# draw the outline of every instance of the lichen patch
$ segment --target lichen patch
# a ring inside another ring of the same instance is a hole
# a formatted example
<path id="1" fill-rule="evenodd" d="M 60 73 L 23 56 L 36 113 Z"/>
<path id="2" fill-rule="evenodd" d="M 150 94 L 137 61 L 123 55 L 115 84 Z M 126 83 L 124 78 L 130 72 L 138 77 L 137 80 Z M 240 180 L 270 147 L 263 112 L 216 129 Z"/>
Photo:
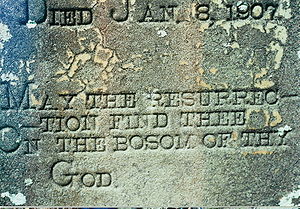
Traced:
<path id="1" fill-rule="evenodd" d="M 5 193 L 1 193 L 1 197 L 4 198 L 6 197 L 9 198 L 12 203 L 13 204 L 18 206 L 19 205 L 24 205 L 26 202 L 26 196 L 21 193 L 13 194 L 8 193 L 10 192 L 3 192 Z"/>

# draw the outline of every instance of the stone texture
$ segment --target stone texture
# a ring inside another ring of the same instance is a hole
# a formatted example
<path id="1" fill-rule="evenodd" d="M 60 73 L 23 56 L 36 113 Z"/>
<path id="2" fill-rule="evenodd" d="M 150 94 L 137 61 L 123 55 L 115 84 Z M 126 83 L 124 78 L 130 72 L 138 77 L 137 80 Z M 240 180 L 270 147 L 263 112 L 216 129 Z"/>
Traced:
<path id="1" fill-rule="evenodd" d="M 182 206 L 234 206 L 238 205 L 253 206 L 294 206 L 299 205 L 300 192 L 299 177 L 299 65 L 300 59 L 299 36 L 299 12 L 300 2 L 296 0 L 275 0 L 271 1 L 253 0 L 236 1 L 230 0 L 166 0 L 96 0 L 90 1 L 28 0 L 0 0 L 0 130 L 1 134 L 0 147 L 0 205 L 73 206 L 149 206 L 153 207 Z"/>

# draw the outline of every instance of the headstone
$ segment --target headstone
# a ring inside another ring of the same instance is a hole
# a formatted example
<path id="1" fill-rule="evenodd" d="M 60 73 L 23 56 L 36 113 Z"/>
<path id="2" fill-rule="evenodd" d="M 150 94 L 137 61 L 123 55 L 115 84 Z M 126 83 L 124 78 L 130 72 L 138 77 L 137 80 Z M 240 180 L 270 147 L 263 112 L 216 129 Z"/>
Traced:
<path id="1" fill-rule="evenodd" d="M 0 0 L 0 206 L 23 205 L 50 206 L 161 206 L 254 206 L 295 206 L 300 204 L 299 127 L 300 108 L 299 101 L 300 89 L 299 68 L 300 64 L 299 25 L 300 1 L 296 0 L 114 0 L 46 0 Z"/>

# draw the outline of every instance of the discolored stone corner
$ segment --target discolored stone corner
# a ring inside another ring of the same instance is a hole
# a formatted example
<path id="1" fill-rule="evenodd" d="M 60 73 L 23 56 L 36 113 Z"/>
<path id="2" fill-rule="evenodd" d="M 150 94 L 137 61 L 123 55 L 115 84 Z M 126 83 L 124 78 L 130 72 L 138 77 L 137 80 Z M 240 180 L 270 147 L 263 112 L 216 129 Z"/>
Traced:
<path id="1" fill-rule="evenodd" d="M 268 206 L 272 205 L 295 206 L 299 197 L 298 141 L 299 129 L 299 26 L 299 4 L 296 0 L 252 1 L 189 1 L 179 0 L 169 1 L 149 0 L 121 1 L 115 0 L 73 1 L 65 2 L 54 0 L 45 1 L 9 2 L 0 0 L 0 7 L 5 14 L 0 13 L 0 49 L 1 53 L 0 72 L 0 128 L 2 139 L 0 143 L 1 205 L 13 205 L 138 206 L 247 205 Z"/>

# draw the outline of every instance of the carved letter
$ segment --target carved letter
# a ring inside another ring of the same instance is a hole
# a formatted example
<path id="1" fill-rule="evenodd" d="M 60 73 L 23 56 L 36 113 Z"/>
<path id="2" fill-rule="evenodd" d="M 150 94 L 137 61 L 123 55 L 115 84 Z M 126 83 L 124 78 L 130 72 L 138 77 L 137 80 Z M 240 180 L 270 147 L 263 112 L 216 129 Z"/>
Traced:
<path id="1" fill-rule="evenodd" d="M 122 17 L 118 17 L 120 16 L 116 15 L 116 9 L 114 8 L 111 9 L 110 14 L 111 18 L 116 21 L 119 22 L 123 22 L 128 20 L 129 14 L 129 0 L 125 0 L 125 12 L 126 14 Z"/>

